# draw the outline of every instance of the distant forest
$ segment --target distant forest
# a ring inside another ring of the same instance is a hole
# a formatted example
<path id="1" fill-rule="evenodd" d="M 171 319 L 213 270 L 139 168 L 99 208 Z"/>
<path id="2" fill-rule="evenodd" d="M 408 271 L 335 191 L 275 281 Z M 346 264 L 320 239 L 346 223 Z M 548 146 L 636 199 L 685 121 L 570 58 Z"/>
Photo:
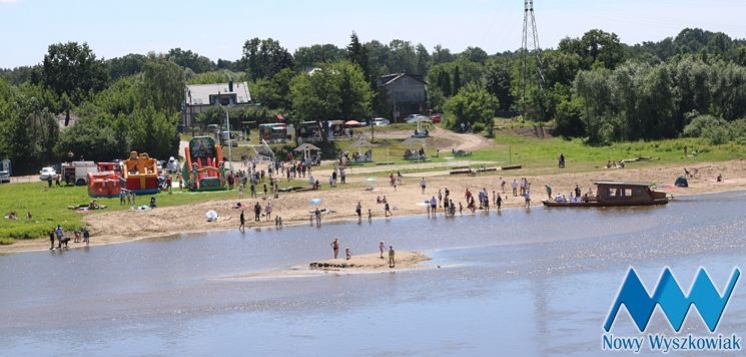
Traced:
<path id="1" fill-rule="evenodd" d="M 231 120 L 269 122 L 280 112 L 292 120 L 391 117 L 392 106 L 377 79 L 387 73 L 419 74 L 427 82 L 428 108 L 445 114 L 445 125 L 452 128 L 462 121 L 470 121 L 475 130 L 492 131 L 492 119 L 499 113 L 509 113 L 553 126 L 558 135 L 584 138 L 589 145 L 602 145 L 618 141 L 650 140 L 688 136 L 709 138 L 714 144 L 746 140 L 746 40 L 696 28 L 682 30 L 676 37 L 633 45 L 622 44 L 616 34 L 591 29 L 580 38 L 563 38 L 556 48 L 526 55 L 530 75 L 524 87 L 521 74 L 523 53 L 519 50 L 490 54 L 478 47 L 469 47 L 459 54 L 437 45 L 430 51 L 421 44 L 396 39 L 387 44 L 375 40 L 362 44 L 354 32 L 346 48 L 328 44 L 314 44 L 291 53 L 276 40 L 253 38 L 244 43 L 241 59 L 214 61 L 190 50 L 176 48 L 164 53 L 134 54 L 101 60 L 86 43 L 69 42 L 50 45 L 40 64 L 0 70 L 0 157 L 12 158 L 16 171 L 36 171 L 41 165 L 79 156 L 98 161 L 124 156 L 131 150 L 147 151 L 157 158 L 175 155 L 178 148 L 176 125 L 179 121 L 185 84 L 248 81 L 253 101 L 259 105 L 231 110 Z M 202 124 L 220 123 L 220 108 L 199 117 Z M 75 120 L 77 124 L 61 131 L 57 118 Z M 305 72 L 312 68 L 330 69 L 320 76 L 310 76 Z"/>

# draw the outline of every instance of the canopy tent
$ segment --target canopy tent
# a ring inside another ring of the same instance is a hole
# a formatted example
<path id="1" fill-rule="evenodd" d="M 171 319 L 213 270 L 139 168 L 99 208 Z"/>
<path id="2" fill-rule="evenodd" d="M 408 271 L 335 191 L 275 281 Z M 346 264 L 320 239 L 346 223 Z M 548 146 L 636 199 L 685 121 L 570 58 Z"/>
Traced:
<path id="1" fill-rule="evenodd" d="M 309 143 L 304 143 L 294 149 L 294 151 L 299 152 L 303 152 L 304 157 L 307 161 L 310 157 L 310 152 L 313 151 L 320 151 L 321 149 Z"/>
<path id="2" fill-rule="evenodd" d="M 373 144 L 363 139 L 358 139 L 350 145 L 350 148 L 371 148 L 375 147 Z"/>
<path id="3" fill-rule="evenodd" d="M 350 127 L 358 127 L 362 125 L 359 121 L 355 120 L 349 120 L 344 123 L 345 126 Z"/>

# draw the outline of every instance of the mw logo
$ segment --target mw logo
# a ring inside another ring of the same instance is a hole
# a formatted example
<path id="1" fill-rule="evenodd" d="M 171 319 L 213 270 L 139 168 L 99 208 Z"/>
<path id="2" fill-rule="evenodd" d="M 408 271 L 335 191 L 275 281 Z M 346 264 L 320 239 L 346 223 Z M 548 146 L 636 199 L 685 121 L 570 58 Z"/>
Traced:
<path id="1" fill-rule="evenodd" d="M 630 268 L 611 309 L 604 325 L 605 332 L 609 332 L 623 303 L 641 333 L 645 330 L 657 304 L 658 304 L 675 332 L 679 332 L 692 304 L 695 306 L 705 324 L 711 332 L 715 331 L 740 276 L 740 269 L 735 267 L 729 281 L 721 295 L 704 268 L 700 268 L 687 296 L 684 293 L 668 267 L 664 269 L 652 295 L 650 295 L 634 269 Z"/>

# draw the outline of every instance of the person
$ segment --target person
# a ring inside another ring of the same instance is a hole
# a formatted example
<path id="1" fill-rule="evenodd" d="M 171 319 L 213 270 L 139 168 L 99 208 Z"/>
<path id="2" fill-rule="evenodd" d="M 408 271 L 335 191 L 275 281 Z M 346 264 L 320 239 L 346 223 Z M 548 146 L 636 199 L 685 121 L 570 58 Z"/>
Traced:
<path id="1" fill-rule="evenodd" d="M 73 233 L 74 235 L 74 243 L 78 243 L 82 241 L 82 239 L 80 231 L 76 230 L 75 229 Z"/>
<path id="2" fill-rule="evenodd" d="M 580 197 L 581 195 L 581 190 L 578 184 L 577 183 L 575 188 L 574 192 L 575 190 L 575 195 L 576 197 Z"/>
<path id="3" fill-rule="evenodd" d="M 500 211 L 502 203 L 502 198 L 500 194 L 498 194 L 497 197 L 496 202 L 497 210 Z"/>
<path id="4" fill-rule="evenodd" d="M 546 191 L 548 196 L 548 200 L 551 200 L 552 198 L 552 187 L 548 185 L 545 185 Z"/>
<path id="5" fill-rule="evenodd" d="M 271 221 L 272 208 L 271 201 L 268 200 L 266 205 L 265 208 L 265 213 L 266 221 L 269 222 Z"/>
<path id="6" fill-rule="evenodd" d="M 368 221 L 371 222 L 372 220 L 372 211 L 369 207 L 368 212 Z"/>
<path id="7" fill-rule="evenodd" d="M 383 241 L 380 241 L 379 246 L 380 255 L 380 259 L 384 259 L 384 252 L 386 248 L 385 249 L 385 245 Z"/>
<path id="8" fill-rule="evenodd" d="M 283 228 L 283 222 L 282 217 L 278 215 L 275 219 L 276 223 L 275 224 L 277 228 Z"/>
<path id="9" fill-rule="evenodd" d="M 722 182 L 722 174 L 718 174 L 716 181 L 718 182 Z"/>
<path id="10" fill-rule="evenodd" d="M 362 208 L 361 203 L 362 202 L 358 201 L 355 211 L 358 217 L 358 221 L 361 221 L 362 215 Z"/>
<path id="11" fill-rule="evenodd" d="M 429 203 L 431 208 L 432 215 L 435 216 L 436 216 L 437 206 L 438 200 L 437 202 L 435 196 L 432 196 L 432 197 Z"/>
<path id="12" fill-rule="evenodd" d="M 339 242 L 337 238 L 335 238 L 330 244 L 333 250 L 333 259 L 337 259 L 339 250 Z"/>
<path id="13" fill-rule="evenodd" d="M 82 229 L 83 239 L 86 244 L 86 246 L 89 246 L 90 240 L 90 234 L 86 226 L 85 225 Z"/>
<path id="14" fill-rule="evenodd" d="M 120 205 L 124 205 L 127 198 L 128 198 L 126 189 L 121 189 L 120 192 L 119 196 L 120 200 Z"/>
<path id="15" fill-rule="evenodd" d="M 156 197 L 154 196 L 153 195 L 150 199 L 150 206 L 151 210 L 152 208 L 156 208 Z"/>
<path id="16" fill-rule="evenodd" d="M 57 237 L 59 243 L 57 249 L 61 249 L 63 236 L 63 232 L 60 225 L 58 225 L 55 231 L 55 233 Z"/>
<path id="17" fill-rule="evenodd" d="M 530 193 L 527 189 L 524 194 L 525 202 L 525 206 L 526 208 L 530 208 L 530 201 L 531 201 L 530 197 Z"/>
<path id="18" fill-rule="evenodd" d="M 424 194 L 426 188 L 427 182 L 424 177 L 422 177 L 420 183 L 421 189 L 421 193 Z"/>
<path id="19" fill-rule="evenodd" d="M 317 227 L 320 227 L 321 225 L 321 212 L 319 208 L 317 206 L 314 213 L 316 219 L 316 223 Z"/>
<path id="20" fill-rule="evenodd" d="M 390 209 L 389 203 L 387 202 L 385 202 L 384 205 L 384 209 L 385 217 L 389 217 L 389 215 L 393 215 Z"/>
<path id="21" fill-rule="evenodd" d="M 260 221 L 261 213 L 262 208 L 260 203 L 258 202 L 256 202 L 254 206 L 255 219 L 256 223 Z"/>
<path id="22" fill-rule="evenodd" d="M 565 158 L 563 154 L 564 153 L 561 153 L 558 159 L 558 164 L 559 168 L 565 168 Z"/>
<path id="23" fill-rule="evenodd" d="M 240 220 L 239 230 L 240 232 L 244 232 L 245 230 L 245 219 L 244 210 L 241 210 L 240 217 L 239 216 Z"/>
<path id="24" fill-rule="evenodd" d="M 686 158 L 687 157 L 688 149 L 687 145 L 685 145 L 684 148 L 684 158 Z"/>
<path id="25" fill-rule="evenodd" d="M 394 268 L 395 266 L 395 252 L 393 248 L 393 246 L 389 246 L 388 256 L 389 258 L 389 266 L 390 268 Z"/>
<path id="26" fill-rule="evenodd" d="M 50 241 L 51 247 L 50 245 L 50 250 L 52 250 L 54 249 L 55 241 L 55 229 L 52 229 L 49 234 Z"/>
<path id="27" fill-rule="evenodd" d="M 349 247 L 346 247 L 346 260 L 350 260 L 352 256 L 352 253 Z"/>
<path id="28" fill-rule="evenodd" d="M 515 178 L 514 178 L 511 184 L 513 196 L 516 197 L 517 197 L 517 182 Z"/>
<path id="29" fill-rule="evenodd" d="M 462 215 L 463 213 L 463 206 L 460 200 L 459 203 L 459 214 Z"/>

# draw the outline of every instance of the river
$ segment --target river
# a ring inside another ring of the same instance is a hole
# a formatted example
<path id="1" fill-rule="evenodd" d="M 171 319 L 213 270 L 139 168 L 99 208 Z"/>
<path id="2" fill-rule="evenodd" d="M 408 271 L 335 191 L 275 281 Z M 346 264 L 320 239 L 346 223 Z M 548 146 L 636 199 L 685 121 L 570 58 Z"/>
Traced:
<path id="1" fill-rule="evenodd" d="M 719 290 L 725 285 L 734 267 L 744 265 L 746 249 L 746 192 L 679 198 L 665 207 L 606 209 L 548 209 L 541 207 L 447 218 L 403 217 L 369 222 L 328 224 L 316 229 L 308 226 L 184 235 L 105 246 L 0 256 L 0 356 L 41 355 L 103 355 L 108 356 L 163 355 L 232 356 L 237 355 L 468 356 L 516 355 L 527 356 L 574 355 L 599 356 L 602 352 L 603 325 L 629 267 L 634 267 L 650 291 L 664 268 L 669 266 L 686 292 L 700 266 L 705 267 Z M 380 239 L 400 250 L 420 250 L 433 258 L 426 269 L 368 274 L 332 274 L 308 277 L 233 279 L 228 277 L 291 267 L 331 257 L 330 241 L 335 237 L 358 254 L 376 252 Z M 718 331 L 740 333 L 746 327 L 746 291 L 737 285 Z M 614 334 L 640 334 L 624 309 L 614 322 Z M 658 308 L 650 321 L 651 331 L 674 333 Z M 684 328 L 704 335 L 707 330 L 697 313 L 689 313 Z"/>

